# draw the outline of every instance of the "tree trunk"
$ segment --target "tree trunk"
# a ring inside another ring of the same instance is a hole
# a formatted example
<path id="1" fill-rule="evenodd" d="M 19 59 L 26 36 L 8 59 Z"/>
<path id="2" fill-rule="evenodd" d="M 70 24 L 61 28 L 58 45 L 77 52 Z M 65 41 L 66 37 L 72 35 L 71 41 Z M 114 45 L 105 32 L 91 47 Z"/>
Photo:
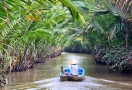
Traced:
<path id="1" fill-rule="evenodd" d="M 125 27 L 126 33 L 125 39 L 126 45 L 127 53 L 129 53 L 129 41 L 128 40 L 129 32 L 128 27 L 129 29 L 128 24 L 129 23 L 125 23 Z"/>

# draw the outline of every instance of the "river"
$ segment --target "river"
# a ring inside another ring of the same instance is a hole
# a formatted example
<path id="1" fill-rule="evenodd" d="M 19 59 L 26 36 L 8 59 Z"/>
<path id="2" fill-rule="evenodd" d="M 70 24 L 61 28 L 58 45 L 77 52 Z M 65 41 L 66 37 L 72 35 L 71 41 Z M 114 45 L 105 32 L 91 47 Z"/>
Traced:
<path id="1" fill-rule="evenodd" d="M 96 65 L 95 66 L 94 61 L 92 56 L 88 54 L 70 53 L 63 52 L 62 55 L 61 55 L 57 57 L 48 59 L 45 63 L 36 64 L 35 67 L 35 68 L 27 70 L 28 71 L 18 72 L 14 72 L 12 73 L 12 77 L 9 83 L 9 85 L 3 88 L 0 89 L 2 90 L 132 90 L 132 84 L 131 86 L 132 79 L 132 75 L 126 74 L 114 73 L 110 71 L 109 70 L 108 66 L 100 65 Z M 60 68 L 63 64 L 64 67 L 68 66 L 68 61 L 73 58 L 77 60 L 79 65 L 83 67 L 85 70 L 85 78 L 84 80 L 80 82 L 70 81 L 60 81 L 59 75 L 60 73 Z"/>

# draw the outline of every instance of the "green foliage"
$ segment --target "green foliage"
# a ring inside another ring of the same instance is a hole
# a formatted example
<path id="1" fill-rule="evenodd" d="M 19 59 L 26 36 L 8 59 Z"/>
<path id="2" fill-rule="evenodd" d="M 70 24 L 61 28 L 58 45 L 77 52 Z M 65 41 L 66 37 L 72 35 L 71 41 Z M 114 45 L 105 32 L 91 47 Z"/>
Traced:
<path id="1" fill-rule="evenodd" d="M 43 58 L 47 55 L 51 54 L 56 50 L 61 51 L 61 49 L 64 45 L 67 39 L 66 37 L 65 39 L 65 31 L 68 30 L 70 23 L 68 22 L 72 23 L 76 22 L 72 19 L 72 15 L 76 21 L 79 21 L 85 24 L 85 21 L 80 11 L 74 5 L 70 0 L 0 0 L 0 44 L 0 57 L 3 62 L 3 64 L 2 64 L 4 71 L 12 62 L 16 62 L 20 64 L 26 62 L 26 57 L 28 57 L 28 53 L 29 54 L 33 55 L 34 59 L 37 58 L 37 55 L 43 56 Z M 64 28 L 65 30 L 62 29 Z"/>
<path id="2" fill-rule="evenodd" d="M 128 61 L 125 60 L 121 62 L 120 61 L 119 68 L 120 71 L 126 70 L 125 69 L 130 67 L 130 63 Z"/>
<path id="3" fill-rule="evenodd" d="M 81 14 L 81 13 L 73 4 L 70 0 L 58 0 L 61 1 L 62 5 L 63 3 L 65 7 L 66 6 L 69 10 L 74 18 L 77 20 L 79 20 L 80 19 L 84 25 L 85 24 L 86 24 L 85 20 Z"/>

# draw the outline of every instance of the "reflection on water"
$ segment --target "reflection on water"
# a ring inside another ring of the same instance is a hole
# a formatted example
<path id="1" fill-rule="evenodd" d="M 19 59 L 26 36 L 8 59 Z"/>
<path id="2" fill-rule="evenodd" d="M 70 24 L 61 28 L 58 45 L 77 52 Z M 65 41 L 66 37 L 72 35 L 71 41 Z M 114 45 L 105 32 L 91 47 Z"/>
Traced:
<path id="1" fill-rule="evenodd" d="M 13 73 L 13 76 L 8 86 L 2 89 L 3 90 L 124 90 L 124 89 L 128 90 L 132 89 L 131 82 L 132 80 L 131 75 L 113 74 L 115 73 L 110 72 L 107 66 L 98 65 L 94 65 L 94 62 L 92 56 L 87 54 L 68 53 L 62 53 L 62 55 L 54 58 L 52 58 L 46 61 L 46 63 L 37 64 L 34 69 L 30 69 L 25 72 L 17 72 Z M 63 64 L 64 67 L 68 66 L 68 61 L 73 58 L 77 60 L 79 65 L 83 67 L 85 70 L 85 79 L 81 82 L 70 82 L 66 81 L 64 82 L 60 81 L 59 75 L 60 73 L 60 68 Z"/>

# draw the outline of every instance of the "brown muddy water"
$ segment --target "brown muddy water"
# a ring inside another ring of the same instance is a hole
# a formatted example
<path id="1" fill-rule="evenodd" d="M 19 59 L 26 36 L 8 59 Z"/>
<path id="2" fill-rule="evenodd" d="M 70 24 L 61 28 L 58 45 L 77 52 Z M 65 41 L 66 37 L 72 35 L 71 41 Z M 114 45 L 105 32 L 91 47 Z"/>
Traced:
<path id="1" fill-rule="evenodd" d="M 28 71 L 22 72 L 16 72 L 11 74 L 13 75 L 9 83 L 9 85 L 4 88 L 1 88 L 0 90 L 132 90 L 132 75 L 115 73 L 110 72 L 107 66 L 97 65 L 94 64 L 94 61 L 91 55 L 86 54 L 70 53 L 63 52 L 62 55 L 48 60 L 44 63 L 38 64 L 36 64 L 35 68 L 27 70 Z M 77 60 L 79 65 L 83 67 L 85 70 L 85 78 L 84 80 L 80 82 L 70 81 L 60 81 L 59 75 L 60 73 L 60 68 L 63 64 L 64 67 L 68 66 L 68 61 L 73 58 Z"/>

